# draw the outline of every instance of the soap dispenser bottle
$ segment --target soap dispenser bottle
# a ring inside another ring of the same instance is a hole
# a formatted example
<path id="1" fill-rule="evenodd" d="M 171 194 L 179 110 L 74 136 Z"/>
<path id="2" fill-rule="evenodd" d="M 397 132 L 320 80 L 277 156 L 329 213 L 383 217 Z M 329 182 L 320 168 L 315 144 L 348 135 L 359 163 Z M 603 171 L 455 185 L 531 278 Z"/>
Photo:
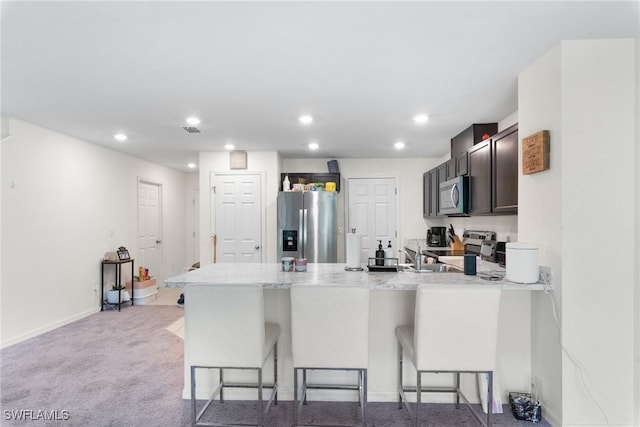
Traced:
<path id="1" fill-rule="evenodd" d="M 393 259 L 393 252 L 391 242 L 389 240 L 387 248 L 384 249 L 385 259 L 385 264 L 388 265 L 392 265 L 394 264 L 391 259 L 392 257 Z"/>
<path id="2" fill-rule="evenodd" d="M 385 251 L 384 250 L 382 246 L 381 240 L 379 240 L 378 249 L 375 253 L 375 265 L 378 266 L 384 266 Z"/>
<path id="3" fill-rule="evenodd" d="M 422 257 L 421 250 L 420 246 L 418 246 L 415 258 L 414 265 L 415 270 L 421 270 L 422 268 Z"/>

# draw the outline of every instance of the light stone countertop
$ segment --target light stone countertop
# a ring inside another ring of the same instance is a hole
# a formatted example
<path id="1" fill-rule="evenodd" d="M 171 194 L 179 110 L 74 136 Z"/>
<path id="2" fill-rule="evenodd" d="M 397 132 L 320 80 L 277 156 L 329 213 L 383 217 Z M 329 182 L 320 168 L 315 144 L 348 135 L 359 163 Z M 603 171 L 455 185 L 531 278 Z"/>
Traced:
<path id="1" fill-rule="evenodd" d="M 362 271 L 345 271 L 345 264 L 328 263 L 324 264 L 308 264 L 308 272 L 283 272 L 280 263 L 218 263 L 204 266 L 198 269 L 166 279 L 165 284 L 169 287 L 183 287 L 189 284 L 212 284 L 229 285 L 258 284 L 262 285 L 267 289 L 289 289 L 291 285 L 316 286 L 341 284 L 353 286 L 365 286 L 372 290 L 416 290 L 418 285 L 451 286 L 488 286 L 499 285 L 504 290 L 544 290 L 544 284 L 540 283 L 526 285 L 510 282 L 506 280 L 485 280 L 480 277 L 484 267 L 478 269 L 479 275 L 467 276 L 461 273 L 435 273 L 431 272 L 417 273 L 412 271 L 394 272 L 367 272 L 366 268 Z"/>

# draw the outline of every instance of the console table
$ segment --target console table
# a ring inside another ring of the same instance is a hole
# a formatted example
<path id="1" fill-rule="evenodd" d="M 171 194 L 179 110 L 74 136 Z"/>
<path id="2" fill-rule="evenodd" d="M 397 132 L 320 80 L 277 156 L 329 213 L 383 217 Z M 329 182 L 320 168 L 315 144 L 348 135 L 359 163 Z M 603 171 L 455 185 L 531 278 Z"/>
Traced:
<path id="1" fill-rule="evenodd" d="M 118 311 L 120 311 L 122 302 L 121 299 L 121 295 L 122 289 L 120 289 L 121 285 L 121 275 L 122 265 L 127 263 L 131 263 L 131 276 L 132 280 L 131 297 L 131 305 L 134 305 L 133 290 L 134 292 L 134 259 L 130 259 L 126 260 L 110 261 L 104 260 L 101 263 L 101 311 L 103 311 L 105 303 L 104 290 L 104 275 L 105 265 L 115 265 L 115 286 L 119 288 L 118 295 Z"/>

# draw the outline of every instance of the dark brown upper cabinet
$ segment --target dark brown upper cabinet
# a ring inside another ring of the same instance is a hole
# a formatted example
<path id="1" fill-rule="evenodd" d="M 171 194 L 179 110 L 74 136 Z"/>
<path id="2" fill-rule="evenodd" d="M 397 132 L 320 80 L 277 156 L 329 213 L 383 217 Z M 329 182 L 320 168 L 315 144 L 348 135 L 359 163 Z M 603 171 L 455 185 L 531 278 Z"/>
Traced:
<path id="1" fill-rule="evenodd" d="M 428 218 L 430 210 L 430 185 L 429 172 L 425 172 L 423 175 L 423 218 Z"/>
<path id="2" fill-rule="evenodd" d="M 490 139 L 476 145 L 468 151 L 468 165 L 470 208 L 468 212 L 472 215 L 503 214 L 516 214 L 518 205 L 518 125 L 516 124 L 495 135 Z"/>
<path id="3" fill-rule="evenodd" d="M 483 215 L 491 213 L 491 195 L 492 185 L 491 176 L 492 178 L 491 169 L 492 149 L 491 140 L 486 140 L 481 143 L 474 145 L 468 152 L 469 199 L 469 215 Z"/>
<path id="4" fill-rule="evenodd" d="M 492 139 L 493 151 L 492 174 L 492 212 L 496 214 L 516 214 L 518 207 L 518 126 L 515 125 L 495 135 Z"/>
<path id="5" fill-rule="evenodd" d="M 468 174 L 468 154 L 465 150 L 465 152 L 461 154 L 456 157 L 456 176 L 464 176 Z"/>
<path id="6" fill-rule="evenodd" d="M 423 174 L 423 218 L 434 217 L 438 217 L 439 191 L 438 168 L 434 168 Z"/>
<path id="7" fill-rule="evenodd" d="M 326 182 L 336 182 L 336 191 L 339 192 L 341 184 L 340 173 L 281 173 L 280 186 L 279 191 L 283 191 L 282 184 L 284 177 L 288 175 L 291 186 L 293 189 L 293 184 L 298 183 L 308 184 L 309 183 L 321 183 L 326 184 Z"/>
<path id="8" fill-rule="evenodd" d="M 474 145 L 483 141 L 485 136 L 488 138 L 498 132 L 498 123 L 485 123 L 483 124 L 474 124 L 456 136 L 451 139 L 451 158 L 455 158 L 471 149 Z"/>
<path id="9" fill-rule="evenodd" d="M 456 159 L 457 158 L 453 157 L 445 163 L 446 165 L 446 176 L 447 180 L 453 179 L 457 176 L 456 171 Z"/>
<path id="10" fill-rule="evenodd" d="M 437 175 L 437 169 L 433 169 L 429 171 L 430 181 L 430 207 L 429 216 L 434 217 L 439 216 L 438 212 L 439 208 L 439 183 Z"/>

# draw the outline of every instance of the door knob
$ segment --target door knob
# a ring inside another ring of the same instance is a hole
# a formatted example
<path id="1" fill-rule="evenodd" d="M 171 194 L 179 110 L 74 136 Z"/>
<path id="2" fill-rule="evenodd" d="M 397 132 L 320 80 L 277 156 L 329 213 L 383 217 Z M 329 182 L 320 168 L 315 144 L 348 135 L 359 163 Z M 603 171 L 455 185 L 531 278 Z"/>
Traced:
<path id="1" fill-rule="evenodd" d="M 155 243 L 158 244 L 162 243 L 162 241 L 160 240 L 156 240 Z"/>
<path id="2" fill-rule="evenodd" d="M 255 250 L 259 250 L 260 248 L 260 246 L 259 245 L 255 245 L 254 249 L 255 247 Z"/>

